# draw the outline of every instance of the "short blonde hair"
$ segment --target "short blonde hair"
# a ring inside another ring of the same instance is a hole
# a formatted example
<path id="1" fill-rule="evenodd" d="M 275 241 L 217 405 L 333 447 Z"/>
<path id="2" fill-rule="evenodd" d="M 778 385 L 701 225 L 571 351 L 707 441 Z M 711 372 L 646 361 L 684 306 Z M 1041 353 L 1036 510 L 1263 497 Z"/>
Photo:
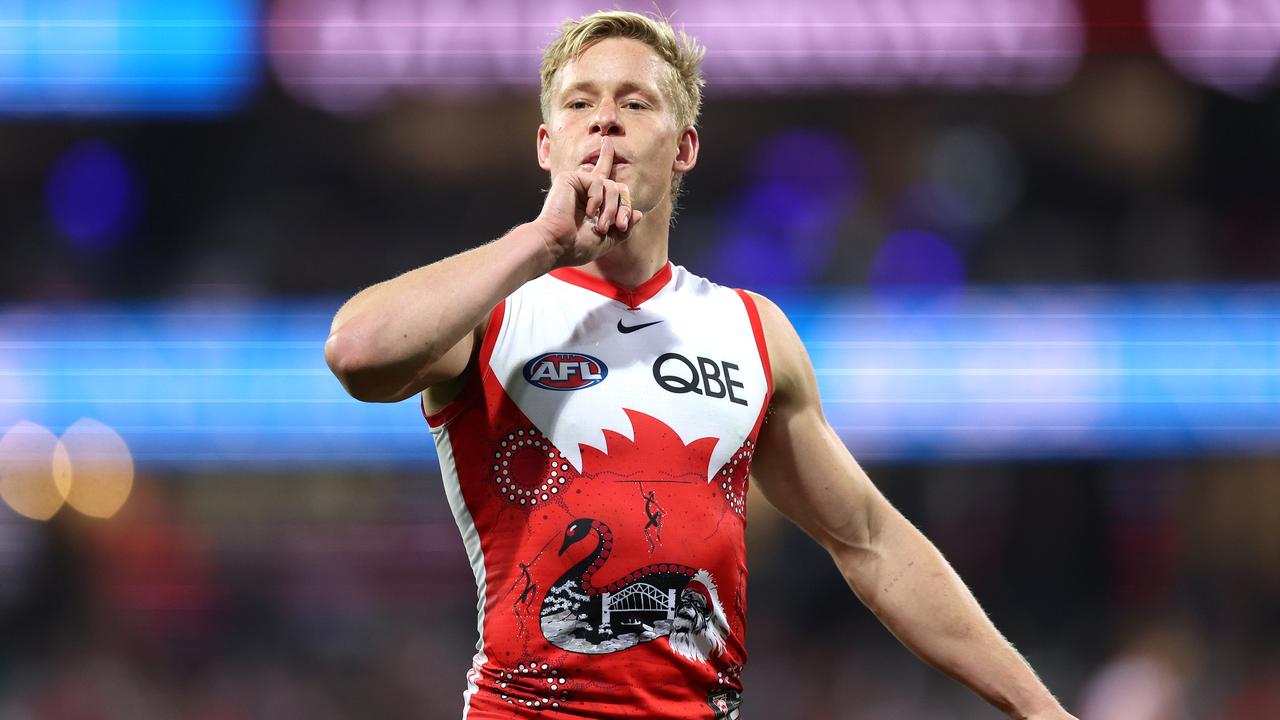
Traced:
<path id="1" fill-rule="evenodd" d="M 620 10 L 616 11 L 600 11 L 576 20 L 569 19 L 564 22 L 556 39 L 544 50 L 540 70 L 541 86 L 540 101 L 543 120 L 548 122 L 558 73 L 566 64 L 600 41 L 612 38 L 635 39 L 651 47 L 667 65 L 665 84 L 674 108 L 674 116 L 680 128 L 695 126 L 701 109 L 701 89 L 704 83 L 700 67 L 706 49 L 682 31 L 676 32 L 665 19 Z"/>

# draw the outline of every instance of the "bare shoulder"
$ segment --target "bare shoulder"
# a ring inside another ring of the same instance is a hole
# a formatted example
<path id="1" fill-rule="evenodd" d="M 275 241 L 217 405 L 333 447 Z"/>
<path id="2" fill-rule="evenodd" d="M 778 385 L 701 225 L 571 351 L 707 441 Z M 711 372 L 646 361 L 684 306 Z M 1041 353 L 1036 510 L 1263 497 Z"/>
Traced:
<path id="1" fill-rule="evenodd" d="M 759 314 L 767 348 L 774 382 L 774 393 L 777 400 L 785 402 L 801 400 L 810 396 L 816 397 L 816 380 L 813 375 L 811 362 L 801 339 L 783 310 L 768 297 L 752 291 L 746 291 L 754 301 Z"/>

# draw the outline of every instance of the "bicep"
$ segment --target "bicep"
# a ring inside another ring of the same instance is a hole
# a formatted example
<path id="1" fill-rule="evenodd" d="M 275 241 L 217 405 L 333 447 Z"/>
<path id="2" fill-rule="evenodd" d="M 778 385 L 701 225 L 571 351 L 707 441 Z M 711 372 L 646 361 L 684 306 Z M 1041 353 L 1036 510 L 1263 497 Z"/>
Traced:
<path id="1" fill-rule="evenodd" d="M 873 547 L 887 502 L 824 417 L 813 367 L 801 340 L 781 310 L 765 299 L 758 303 L 774 371 L 775 391 L 770 412 L 761 430 L 758 446 L 752 462 L 752 477 L 763 494 L 778 509 L 833 554 L 865 551 Z"/>
<path id="2" fill-rule="evenodd" d="M 870 549 L 875 535 L 875 509 L 885 500 L 816 407 L 791 407 L 784 404 L 776 409 L 762 428 L 757 450 L 752 461 L 752 478 L 767 500 L 832 554 Z"/>
<path id="3" fill-rule="evenodd" d="M 334 354 L 326 347 L 326 357 L 332 370 L 352 397 L 367 402 L 392 403 L 402 401 L 424 391 L 428 393 L 428 405 L 432 402 L 431 398 L 450 391 L 455 385 L 460 387 L 459 381 L 479 345 L 478 334 L 483 332 L 483 327 L 467 333 L 434 361 L 426 362 L 419 356 L 410 355 L 383 363 L 361 363 L 345 364 L 332 358 Z"/>
<path id="4" fill-rule="evenodd" d="M 472 329 L 432 360 L 427 359 L 434 355 L 427 340 L 410 339 L 409 331 L 388 329 L 386 314 L 370 316 L 372 320 L 360 315 L 361 295 L 356 296 L 343 307 L 335 317 L 325 344 L 325 359 L 331 370 L 353 397 L 366 402 L 398 402 L 436 386 L 448 387 L 466 370 L 487 325 L 487 321 Z"/>

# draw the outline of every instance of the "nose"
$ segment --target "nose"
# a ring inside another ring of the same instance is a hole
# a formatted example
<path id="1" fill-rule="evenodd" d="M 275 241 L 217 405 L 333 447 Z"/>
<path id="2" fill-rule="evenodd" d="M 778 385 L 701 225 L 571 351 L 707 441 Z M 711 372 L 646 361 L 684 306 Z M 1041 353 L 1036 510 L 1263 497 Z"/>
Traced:
<path id="1" fill-rule="evenodd" d="M 608 135 L 620 135 L 622 131 L 616 105 L 610 100 L 601 102 L 593 119 L 590 130 L 592 134 L 599 133 L 603 136 Z"/>

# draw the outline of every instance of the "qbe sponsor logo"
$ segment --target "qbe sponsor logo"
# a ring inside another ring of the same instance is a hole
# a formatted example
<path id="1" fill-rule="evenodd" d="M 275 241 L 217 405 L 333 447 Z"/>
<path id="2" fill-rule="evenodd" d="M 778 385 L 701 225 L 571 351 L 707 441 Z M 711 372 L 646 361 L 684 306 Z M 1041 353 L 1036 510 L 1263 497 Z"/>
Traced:
<path id="1" fill-rule="evenodd" d="M 567 352 L 557 352 L 540 355 L 527 362 L 523 369 L 524 378 L 532 385 L 545 389 L 559 391 L 571 391 L 584 389 L 601 383 L 608 376 L 608 369 L 604 362 L 597 358 L 586 354 Z"/>
<path id="2" fill-rule="evenodd" d="M 716 399 L 725 399 L 735 404 L 746 406 L 749 402 L 735 394 L 735 389 L 744 389 L 744 384 L 733 375 L 741 369 L 737 364 L 726 361 L 719 361 L 700 356 L 696 357 L 696 362 L 678 353 L 665 353 L 657 358 L 653 365 L 653 377 L 660 387 L 670 393 L 679 394 L 690 393 Z"/>

